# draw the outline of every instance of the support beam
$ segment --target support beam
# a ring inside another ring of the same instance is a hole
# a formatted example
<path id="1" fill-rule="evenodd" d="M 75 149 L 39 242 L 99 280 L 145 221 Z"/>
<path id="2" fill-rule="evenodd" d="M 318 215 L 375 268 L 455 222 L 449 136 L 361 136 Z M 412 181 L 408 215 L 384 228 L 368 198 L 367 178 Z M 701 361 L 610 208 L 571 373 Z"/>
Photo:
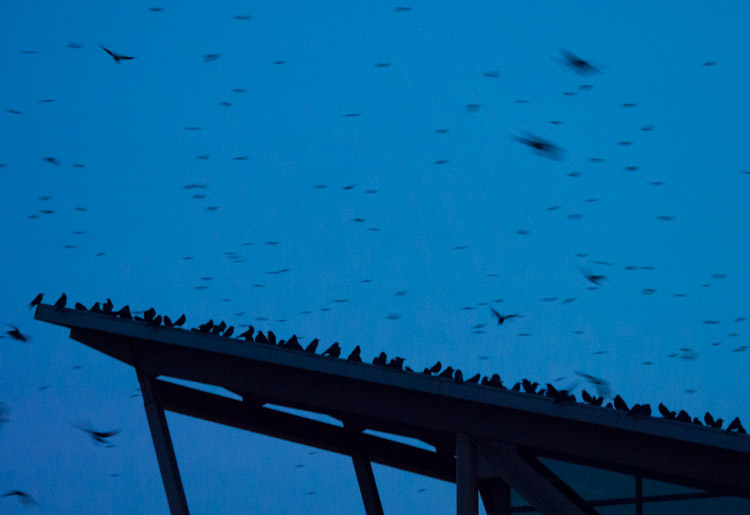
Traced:
<path id="1" fill-rule="evenodd" d="M 477 468 L 477 448 L 469 435 L 461 433 L 456 434 L 456 475 L 457 497 L 457 515 L 478 515 L 478 491 Z"/>
<path id="2" fill-rule="evenodd" d="M 160 380 L 154 380 L 154 389 L 163 409 L 176 413 L 309 446 L 354 457 L 363 448 L 369 461 L 444 481 L 455 482 L 455 461 L 453 456 L 448 456 L 367 434 L 357 433 L 329 424 L 266 408 L 260 408 L 251 404 Z"/>
<path id="3" fill-rule="evenodd" d="M 360 490 L 365 508 L 366 515 L 383 515 L 383 511 L 371 465 L 371 464 L 365 453 L 356 453 L 352 458 Z"/>
<path id="4" fill-rule="evenodd" d="M 541 464 L 535 466 L 519 455 L 516 446 L 495 442 L 486 442 L 478 441 L 477 445 L 483 459 L 493 464 L 496 475 L 517 491 L 533 506 L 544 515 L 596 515 L 595 511 L 569 488 L 565 490 L 559 488 L 549 480 L 552 478 L 541 469 Z"/>
<path id="5" fill-rule="evenodd" d="M 176 515 L 189 515 L 189 511 L 165 415 L 157 397 L 155 396 L 153 387 L 154 379 L 136 370 L 140 385 L 149 426 L 171 514 Z"/>
<path id="6" fill-rule="evenodd" d="M 484 507 L 487 515 L 510 515 L 510 488 L 501 478 L 487 478 L 479 480 L 479 490 Z"/>

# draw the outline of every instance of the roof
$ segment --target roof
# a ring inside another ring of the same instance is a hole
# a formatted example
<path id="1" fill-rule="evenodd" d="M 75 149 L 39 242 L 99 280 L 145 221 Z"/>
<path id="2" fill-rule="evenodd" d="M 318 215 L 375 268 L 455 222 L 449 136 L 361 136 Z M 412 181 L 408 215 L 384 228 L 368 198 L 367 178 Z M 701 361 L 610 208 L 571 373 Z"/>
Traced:
<path id="1" fill-rule="evenodd" d="M 159 395 L 165 409 L 347 454 L 365 445 L 372 461 L 455 482 L 456 435 L 461 434 L 491 445 L 511 445 L 526 456 L 550 458 L 676 483 L 726 495 L 750 497 L 750 436 L 662 418 L 633 416 L 621 411 L 574 403 L 557 403 L 546 397 L 476 384 L 458 384 L 450 379 L 317 355 L 269 345 L 174 328 L 146 327 L 143 322 L 118 319 L 108 315 L 65 309 L 58 312 L 50 305 L 39 305 L 34 318 L 71 329 L 70 337 L 136 368 L 139 374 L 174 378 L 222 387 L 242 397 L 242 401 L 159 380 Z M 285 406 L 328 415 L 343 422 L 344 428 L 268 409 L 269 405 Z M 360 435 L 364 428 L 418 439 L 434 447 L 434 451 L 366 434 L 352 440 L 352 431 Z M 480 475 L 492 475 L 493 464 L 480 462 Z"/>

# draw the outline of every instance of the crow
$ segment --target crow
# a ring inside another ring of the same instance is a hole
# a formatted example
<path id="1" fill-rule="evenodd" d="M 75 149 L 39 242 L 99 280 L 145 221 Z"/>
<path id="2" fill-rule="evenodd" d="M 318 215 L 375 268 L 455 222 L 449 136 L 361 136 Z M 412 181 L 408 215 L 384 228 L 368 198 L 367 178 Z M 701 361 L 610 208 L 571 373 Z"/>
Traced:
<path id="1" fill-rule="evenodd" d="M 133 58 L 135 57 L 122 55 L 112 51 L 106 48 L 101 45 L 98 45 L 113 58 L 116 63 L 118 63 L 122 60 L 130 60 L 135 59 Z"/>

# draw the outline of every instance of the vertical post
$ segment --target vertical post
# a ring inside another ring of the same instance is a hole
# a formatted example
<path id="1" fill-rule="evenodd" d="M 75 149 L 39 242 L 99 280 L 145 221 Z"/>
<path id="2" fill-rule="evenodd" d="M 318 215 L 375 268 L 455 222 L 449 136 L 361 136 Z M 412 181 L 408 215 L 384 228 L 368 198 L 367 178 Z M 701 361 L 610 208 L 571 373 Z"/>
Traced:
<path id="1" fill-rule="evenodd" d="M 635 483 L 636 493 L 636 498 L 635 511 L 636 515 L 643 515 L 643 503 L 642 480 L 642 476 L 636 474 L 635 478 L 636 484 Z"/>
<path id="2" fill-rule="evenodd" d="M 510 515 L 510 487 L 501 478 L 488 478 L 479 480 L 479 489 L 484 507 L 487 515 Z"/>
<path id="3" fill-rule="evenodd" d="M 478 491 L 477 468 L 477 451 L 476 446 L 467 434 L 459 433 L 456 436 L 456 476 L 457 498 L 457 515 L 478 515 Z"/>
<path id="4" fill-rule="evenodd" d="M 170 510 L 171 515 L 190 515 L 181 479 L 164 411 L 155 396 L 153 386 L 153 378 L 141 372 L 136 369 L 142 393 L 147 418 Z"/>
<path id="5" fill-rule="evenodd" d="M 352 456 L 354 467 L 363 501 L 365 508 L 366 515 L 383 515 L 383 511 L 372 469 L 371 464 L 365 453 L 361 452 Z"/>

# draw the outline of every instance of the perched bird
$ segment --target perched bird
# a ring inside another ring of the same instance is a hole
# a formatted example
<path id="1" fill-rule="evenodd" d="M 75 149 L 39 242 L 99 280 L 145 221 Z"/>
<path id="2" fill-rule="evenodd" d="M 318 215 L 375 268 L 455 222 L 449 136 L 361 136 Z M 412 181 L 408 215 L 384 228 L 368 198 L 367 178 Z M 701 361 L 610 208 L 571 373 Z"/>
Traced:
<path id="1" fill-rule="evenodd" d="M 28 342 L 30 338 L 27 336 L 21 333 L 21 332 L 17 327 L 13 326 L 7 326 L 12 328 L 12 330 L 6 332 L 6 334 L 10 335 L 12 339 L 19 341 L 26 342 Z"/>
<path id="2" fill-rule="evenodd" d="M 63 293 L 61 297 L 56 301 L 54 305 L 56 313 L 57 312 L 58 312 L 65 308 L 66 303 L 67 301 L 67 297 L 65 293 Z"/>
<path id="3" fill-rule="evenodd" d="M 135 59 L 133 58 L 135 57 L 122 55 L 109 50 L 101 45 L 98 45 L 113 58 L 116 63 L 118 63 L 122 60 L 130 60 Z"/>
<path id="4" fill-rule="evenodd" d="M 304 350 L 302 346 L 300 345 L 296 336 L 297 335 L 292 335 L 292 336 L 284 345 L 285 348 L 288 348 L 294 350 L 302 351 Z M 269 333 L 270 335 L 270 330 Z"/>
<path id="5" fill-rule="evenodd" d="M 651 416 L 651 406 L 648 404 L 641 405 L 636 403 L 630 410 L 630 415 L 637 416 Z"/>
<path id="6" fill-rule="evenodd" d="M 561 158 L 562 149 L 559 147 L 548 141 L 528 133 L 527 132 L 526 137 L 514 136 L 515 140 L 535 150 L 536 154 L 555 160 L 560 160 Z"/>
<path id="7" fill-rule="evenodd" d="M 185 314 L 182 314 L 173 324 L 174 327 L 181 327 L 186 321 L 186 319 Z"/>
<path id="8" fill-rule="evenodd" d="M 623 411 L 629 411 L 629 409 L 627 405 L 623 399 L 618 395 L 616 395 L 613 401 L 615 409 Z"/>
<path id="9" fill-rule="evenodd" d="M 112 302 L 111 299 L 107 298 L 105 303 L 102 306 L 102 311 L 106 314 L 111 314 L 113 311 L 113 307 L 114 307 Z"/>
<path id="10" fill-rule="evenodd" d="M 169 317 L 165 315 L 163 318 L 163 323 L 165 327 L 173 327 L 173 323 Z"/>
<path id="11" fill-rule="evenodd" d="M 518 316 L 517 314 L 503 315 L 502 315 L 491 306 L 490 307 L 492 313 L 496 316 L 498 321 L 498 325 L 503 325 L 504 321 L 510 318 L 514 318 Z"/>
<path id="12" fill-rule="evenodd" d="M 663 418 L 672 419 L 676 419 L 676 413 L 672 411 L 670 411 L 663 403 L 659 403 L 658 409 Z"/>
<path id="13" fill-rule="evenodd" d="M 465 381 L 467 383 L 475 383 L 473 384 L 479 383 L 480 377 L 481 379 L 481 374 L 477 374 L 473 376 Z"/>
<path id="14" fill-rule="evenodd" d="M 405 358 L 399 357 L 395 357 L 386 365 L 387 367 L 392 368 L 399 370 L 402 370 L 403 364 L 405 360 Z"/>
<path id="15" fill-rule="evenodd" d="M 90 428 L 86 428 L 78 426 L 73 426 L 87 433 L 96 443 L 100 443 L 112 446 L 110 442 L 107 439 L 112 437 L 120 433 L 120 430 L 104 431 L 97 431 Z"/>
<path id="16" fill-rule="evenodd" d="M 683 410 L 682 410 L 677 414 L 676 419 L 679 421 L 688 423 L 692 423 L 692 419 L 691 418 L 687 412 Z"/>
<path id="17" fill-rule="evenodd" d="M 739 417 L 737 417 L 726 427 L 726 432 L 731 432 L 735 431 L 743 433 L 745 432 L 744 428 L 743 428 L 741 423 Z"/>
<path id="18" fill-rule="evenodd" d="M 268 344 L 270 343 L 268 339 L 263 333 L 262 331 L 258 331 L 258 332 L 255 338 L 255 342 L 258 343 Z"/>
<path id="19" fill-rule="evenodd" d="M 40 293 L 30 302 L 29 306 L 29 310 L 36 306 L 40 305 L 43 298 L 44 293 Z"/>
<path id="20" fill-rule="evenodd" d="M 360 355 L 361 351 L 360 347 L 361 346 L 357 345 L 347 358 L 347 361 L 356 361 L 361 362 L 362 360 Z"/>
<path id="21" fill-rule="evenodd" d="M 532 383 L 527 379 L 523 379 L 521 383 L 525 392 L 528 393 L 532 393 L 532 394 L 536 393 L 536 390 L 539 385 L 540 384 L 536 382 Z"/>
<path id="22" fill-rule="evenodd" d="M 705 422 L 707 426 L 714 428 L 721 429 L 723 423 L 723 419 L 717 419 L 715 420 L 712 415 L 708 412 L 704 415 L 704 422 Z"/>
<path id="23" fill-rule="evenodd" d="M 498 388 L 504 388 L 500 377 L 498 374 L 493 374 L 487 383 L 488 386 L 490 386 Z"/>
<path id="24" fill-rule="evenodd" d="M 594 73 L 599 73 L 598 69 L 585 60 L 566 50 L 562 49 L 560 51 L 564 59 L 564 63 L 573 70 L 582 75 L 588 75 Z"/>
<path id="25" fill-rule="evenodd" d="M 161 315 L 157 315 L 156 317 L 151 320 L 147 321 L 145 327 L 157 327 L 161 325 L 162 321 L 162 317 Z"/>
<path id="26" fill-rule="evenodd" d="M 304 350 L 306 352 L 314 354 L 316 352 L 319 342 L 320 341 L 316 338 L 310 342 Z"/>
<path id="27" fill-rule="evenodd" d="M 126 305 L 123 307 L 115 313 L 119 318 L 123 319 L 132 320 L 132 317 L 133 318 L 128 305 Z"/>
<path id="28" fill-rule="evenodd" d="M 454 369 L 450 366 L 448 366 L 438 376 L 439 377 L 451 379 L 453 378 Z"/>
<path id="29" fill-rule="evenodd" d="M 234 327 L 232 326 L 231 326 L 227 328 L 222 335 L 222 337 L 229 338 L 231 337 L 234 331 Z"/>
<path id="30" fill-rule="evenodd" d="M 254 330 L 253 326 L 249 326 L 247 330 L 240 334 L 238 338 L 245 338 L 245 340 L 250 341 L 254 341 L 254 337 L 253 336 Z"/>
<path id="31" fill-rule="evenodd" d="M 426 369 L 426 372 L 430 374 L 435 374 L 439 373 L 442 367 L 441 363 L 439 360 L 437 363 L 428 369 Z"/>
<path id="32" fill-rule="evenodd" d="M 80 311 L 88 311 L 88 310 L 84 305 L 79 302 L 76 302 L 74 308 L 75 306 L 75 310 Z"/>
<path id="33" fill-rule="evenodd" d="M 340 346 L 339 346 L 338 342 L 335 342 L 335 343 L 323 352 L 322 355 L 326 355 L 334 358 L 338 358 L 340 356 L 341 350 Z"/>
<path id="34" fill-rule="evenodd" d="M 37 504 L 34 499 L 27 493 L 19 490 L 13 490 L 5 493 L 0 497 L 6 497 L 17 496 L 22 505 L 28 507 L 32 507 Z"/>
<path id="35" fill-rule="evenodd" d="M 378 356 L 373 359 L 372 363 L 375 365 L 385 366 L 387 363 L 387 356 L 385 352 L 381 352 Z"/>
<path id="36" fill-rule="evenodd" d="M 145 321 L 149 321 L 153 319 L 156 315 L 156 310 L 152 307 L 150 308 L 144 312 L 144 317 L 143 317 Z"/>
<path id="37" fill-rule="evenodd" d="M 461 370 L 455 370 L 454 377 L 454 382 L 458 384 L 462 384 L 464 382 L 463 375 Z"/>
<path id="38" fill-rule="evenodd" d="M 210 333 L 214 335 L 218 335 L 227 328 L 226 324 L 223 320 L 220 324 L 216 325 L 215 326 L 211 328 Z"/>
<path id="39" fill-rule="evenodd" d="M 267 330 L 267 335 L 269 343 L 273 345 L 277 345 L 277 340 L 276 335 L 272 332 L 274 331 L 269 330 L 268 332 Z"/>
<path id="40" fill-rule="evenodd" d="M 93 313 L 103 313 L 103 310 L 102 310 L 99 302 L 95 302 L 95 304 L 91 307 L 89 311 Z"/>

